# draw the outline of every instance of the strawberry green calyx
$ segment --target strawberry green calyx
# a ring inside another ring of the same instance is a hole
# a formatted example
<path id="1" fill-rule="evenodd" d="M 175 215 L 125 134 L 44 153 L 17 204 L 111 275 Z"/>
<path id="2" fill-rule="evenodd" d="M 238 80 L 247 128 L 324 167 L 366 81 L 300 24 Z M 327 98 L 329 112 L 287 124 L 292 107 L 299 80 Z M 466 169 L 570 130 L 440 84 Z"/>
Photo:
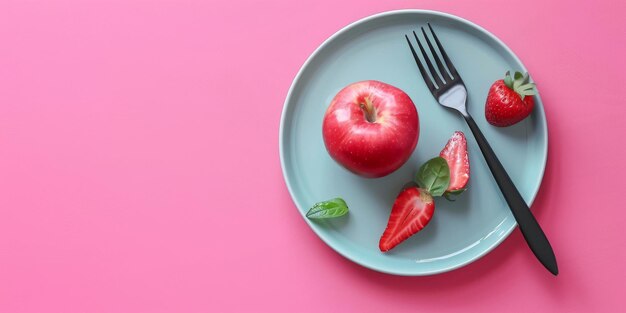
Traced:
<path id="1" fill-rule="evenodd" d="M 512 78 L 508 70 L 505 75 L 504 82 L 506 86 L 513 90 L 520 95 L 521 99 L 524 100 L 525 96 L 531 96 L 537 94 L 536 85 L 529 82 L 529 73 L 522 74 L 521 72 L 515 72 Z"/>

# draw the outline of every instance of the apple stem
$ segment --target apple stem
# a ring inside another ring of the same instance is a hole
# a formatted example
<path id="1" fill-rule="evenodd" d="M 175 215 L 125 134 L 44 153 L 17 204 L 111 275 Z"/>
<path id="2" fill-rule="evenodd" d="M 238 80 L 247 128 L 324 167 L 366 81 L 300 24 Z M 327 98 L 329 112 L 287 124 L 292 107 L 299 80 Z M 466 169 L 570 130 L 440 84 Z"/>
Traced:
<path id="1" fill-rule="evenodd" d="M 364 99 L 364 103 L 360 104 L 361 109 L 364 111 L 365 117 L 367 121 L 372 123 L 376 121 L 376 114 L 375 109 L 372 102 L 369 97 L 365 97 Z"/>

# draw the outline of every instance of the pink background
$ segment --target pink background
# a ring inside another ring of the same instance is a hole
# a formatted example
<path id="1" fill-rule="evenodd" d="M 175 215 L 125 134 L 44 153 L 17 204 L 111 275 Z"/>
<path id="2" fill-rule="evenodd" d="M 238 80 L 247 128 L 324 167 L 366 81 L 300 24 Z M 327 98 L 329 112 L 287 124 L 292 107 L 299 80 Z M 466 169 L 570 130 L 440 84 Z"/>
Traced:
<path id="1" fill-rule="evenodd" d="M 625 311 L 624 289 L 626 285 L 624 150 L 626 99 L 624 95 L 626 8 L 625 1 L 421 1 L 237 1 L 156 1 L 0 0 L 0 312 L 205 312 L 260 311 L 339 312 L 501 311 L 564 312 Z M 283 102 L 293 77 L 310 53 L 327 37 L 350 22 L 377 12 L 405 8 L 421 8 L 445 11 L 472 20 L 497 35 L 518 54 L 539 84 L 549 121 L 550 145 L 547 172 L 534 208 L 557 253 L 561 275 L 553 278 L 535 261 L 517 230 L 495 251 L 465 268 L 437 276 L 408 278 L 385 275 L 356 266 L 330 249 L 308 228 L 293 205 L 282 178 L 278 153 L 278 125 Z"/>

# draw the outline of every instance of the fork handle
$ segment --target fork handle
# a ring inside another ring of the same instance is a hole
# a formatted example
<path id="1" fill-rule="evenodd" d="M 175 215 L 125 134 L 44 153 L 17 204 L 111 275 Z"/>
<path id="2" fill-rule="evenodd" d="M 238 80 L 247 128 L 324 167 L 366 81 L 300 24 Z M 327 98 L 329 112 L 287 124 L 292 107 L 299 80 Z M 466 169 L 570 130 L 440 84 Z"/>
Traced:
<path id="1" fill-rule="evenodd" d="M 510 208 L 528 245 L 539 261 L 554 275 L 558 275 L 558 268 L 555 256 L 552 248 L 547 238 L 532 213 L 489 144 L 472 117 L 468 113 L 464 117 L 472 132 L 480 148 L 490 170 Z"/>

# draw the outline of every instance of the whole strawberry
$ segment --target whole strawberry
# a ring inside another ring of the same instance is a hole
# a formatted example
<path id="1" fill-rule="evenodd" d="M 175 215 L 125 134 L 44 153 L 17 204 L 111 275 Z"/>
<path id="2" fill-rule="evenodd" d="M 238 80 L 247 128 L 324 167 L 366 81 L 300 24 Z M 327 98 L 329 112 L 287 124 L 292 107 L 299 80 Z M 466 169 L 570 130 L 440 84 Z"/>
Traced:
<path id="1" fill-rule="evenodd" d="M 523 74 L 519 72 L 515 72 L 513 79 L 508 71 L 504 79 L 496 81 L 491 87 L 487 96 L 485 108 L 485 113 L 487 121 L 494 126 L 503 127 L 515 124 L 527 117 L 531 112 L 534 106 L 534 100 L 532 96 L 536 94 L 536 85 L 533 83 L 529 83 L 529 78 L 528 73 Z"/>

